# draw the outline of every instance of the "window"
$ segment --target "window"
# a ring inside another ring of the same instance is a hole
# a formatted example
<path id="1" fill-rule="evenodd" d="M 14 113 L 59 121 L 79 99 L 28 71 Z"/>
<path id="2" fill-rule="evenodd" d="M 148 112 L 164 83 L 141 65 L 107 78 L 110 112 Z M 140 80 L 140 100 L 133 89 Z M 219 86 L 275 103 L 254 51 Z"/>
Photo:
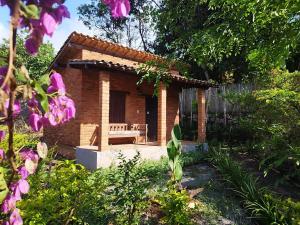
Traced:
<path id="1" fill-rule="evenodd" d="M 110 91 L 110 96 L 109 115 L 109 122 L 112 123 L 125 123 L 125 106 L 126 94 L 125 92 L 115 91 Z"/>

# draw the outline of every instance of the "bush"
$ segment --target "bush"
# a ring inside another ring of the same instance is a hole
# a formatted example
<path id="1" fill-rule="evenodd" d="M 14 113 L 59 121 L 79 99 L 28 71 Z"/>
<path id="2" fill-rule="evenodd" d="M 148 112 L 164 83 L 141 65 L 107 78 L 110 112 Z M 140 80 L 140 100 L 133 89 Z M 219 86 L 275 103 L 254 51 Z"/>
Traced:
<path id="1" fill-rule="evenodd" d="M 137 167 L 140 163 L 140 153 L 138 152 L 133 159 L 127 161 L 120 153 L 119 158 L 121 162 L 115 171 L 113 171 L 108 175 L 108 179 L 112 186 L 112 188 L 107 189 L 107 195 L 109 195 L 111 203 L 110 205 L 110 209 L 113 213 L 114 217 L 113 222 L 115 224 L 129 224 L 127 225 L 135 224 L 139 224 L 141 219 L 142 214 L 148 203 L 147 196 L 147 190 L 150 186 L 149 179 L 145 176 L 144 171 Z"/>
<path id="2" fill-rule="evenodd" d="M 188 194 L 186 190 L 185 189 L 181 190 L 179 190 L 171 184 L 169 184 L 167 190 L 161 194 L 160 199 L 159 197 L 158 201 L 161 206 L 161 209 L 164 215 L 161 222 L 164 224 L 173 225 L 187 225 L 191 224 L 191 211 L 188 206 L 190 199 Z"/>
<path id="3" fill-rule="evenodd" d="M 57 224 L 76 223 L 81 221 L 77 216 L 78 207 L 82 201 L 83 194 L 86 190 L 86 184 L 85 182 L 89 174 L 82 165 L 75 164 L 71 161 L 62 161 L 52 167 L 45 164 L 41 165 L 38 172 L 33 176 L 30 179 L 31 190 L 24 200 L 20 202 L 20 208 L 23 215 L 24 223 L 33 225 L 37 224 L 41 225 L 45 224 Z"/>
<path id="4" fill-rule="evenodd" d="M 35 148 L 39 140 L 37 137 L 27 133 L 15 133 L 14 136 L 14 149 L 17 151 L 21 149 L 22 148 Z M 8 148 L 8 135 L 7 128 L 3 126 L 0 126 L 0 130 L 2 130 L 6 131 L 6 135 L 4 140 L 0 142 L 0 148 L 5 150 L 5 152 Z"/>
<path id="5" fill-rule="evenodd" d="M 295 185 L 300 183 L 300 91 L 299 87 L 300 81 L 300 72 L 290 73 L 286 71 L 273 70 L 270 76 L 264 76 L 263 79 L 257 80 L 257 90 L 248 93 L 238 94 L 232 93 L 225 97 L 231 102 L 240 104 L 242 109 L 248 112 L 240 118 L 238 125 L 233 133 L 248 133 L 248 139 L 239 140 L 247 144 L 248 151 L 254 150 L 260 161 L 260 167 L 267 176 L 270 171 L 277 171 L 280 173 L 278 177 L 277 183 L 288 181 Z"/>
<path id="6" fill-rule="evenodd" d="M 250 214 L 260 222 L 260 224 L 285 224 L 298 225 L 300 222 L 300 203 L 296 203 L 290 200 L 284 200 L 277 196 L 273 195 L 265 188 L 260 187 L 256 179 L 250 174 L 241 168 L 241 166 L 230 158 L 227 152 L 223 151 L 220 149 L 215 149 L 211 148 L 208 159 L 210 160 L 221 174 L 225 180 L 239 197 L 243 200 L 243 204 Z"/>

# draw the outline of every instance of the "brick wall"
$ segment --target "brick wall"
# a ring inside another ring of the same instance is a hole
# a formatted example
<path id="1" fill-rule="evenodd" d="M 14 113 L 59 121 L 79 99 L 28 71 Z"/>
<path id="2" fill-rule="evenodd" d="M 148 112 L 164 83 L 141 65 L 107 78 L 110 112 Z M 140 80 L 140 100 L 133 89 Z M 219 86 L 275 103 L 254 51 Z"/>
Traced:
<path id="1" fill-rule="evenodd" d="M 175 124 L 179 124 L 179 93 L 181 90 L 181 88 L 175 83 L 171 83 L 169 87 L 167 89 L 167 118 L 166 116 L 167 122 L 167 141 L 170 140 L 171 136 L 171 131 Z"/>
<path id="2" fill-rule="evenodd" d="M 64 81 L 66 85 L 67 91 L 75 102 L 76 106 L 76 118 L 70 122 L 58 127 L 47 127 L 44 132 L 44 136 L 48 143 L 53 143 L 64 144 L 73 146 L 82 145 L 90 145 L 91 141 L 91 138 L 96 131 L 96 127 L 99 123 L 99 70 L 80 70 L 69 68 L 59 71 L 63 76 Z M 125 117 L 126 123 L 145 123 L 145 95 L 153 95 L 153 85 L 145 83 L 140 86 L 137 86 L 138 77 L 135 75 L 118 72 L 110 72 L 110 90 L 126 92 L 126 102 Z M 179 103 L 178 95 L 180 88 L 175 84 L 171 84 L 167 89 L 167 115 L 166 119 L 167 123 L 166 127 L 167 131 L 166 141 L 170 140 L 170 135 L 174 124 L 179 123 L 178 103 Z M 123 139 L 110 139 L 110 143 L 132 143 L 132 139 L 127 140 L 122 138 Z M 141 137 L 138 142 L 143 142 L 145 138 Z"/>
<path id="3" fill-rule="evenodd" d="M 53 127 L 45 127 L 44 132 L 44 138 L 48 145 L 63 144 L 67 145 L 76 146 L 80 144 L 79 139 L 80 141 L 80 123 L 81 99 L 82 75 L 81 70 L 74 69 L 70 68 L 68 68 L 61 70 L 56 70 L 62 74 L 66 87 L 67 92 L 74 101 L 76 108 L 76 118 L 67 123 L 59 126 Z"/>

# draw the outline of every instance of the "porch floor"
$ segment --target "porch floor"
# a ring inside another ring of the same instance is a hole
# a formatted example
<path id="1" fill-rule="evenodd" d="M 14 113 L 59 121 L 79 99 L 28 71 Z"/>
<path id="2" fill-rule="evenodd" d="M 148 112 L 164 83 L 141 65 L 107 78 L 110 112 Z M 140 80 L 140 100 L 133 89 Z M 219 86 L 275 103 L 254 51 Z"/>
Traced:
<path id="1" fill-rule="evenodd" d="M 102 168 L 108 167 L 112 165 L 117 165 L 119 162 L 118 156 L 120 152 L 128 159 L 132 158 L 136 155 L 137 151 L 140 152 L 141 158 L 145 160 L 159 160 L 163 157 L 167 156 L 167 151 L 165 146 L 158 146 L 156 142 L 149 142 L 146 144 L 129 144 L 113 145 L 109 145 L 109 150 L 103 151 L 98 151 L 98 146 L 80 146 L 76 147 L 76 158 L 77 162 L 85 166 L 89 169 L 93 169 Z M 184 152 L 196 150 L 197 143 L 188 141 L 183 141 L 182 144 Z"/>

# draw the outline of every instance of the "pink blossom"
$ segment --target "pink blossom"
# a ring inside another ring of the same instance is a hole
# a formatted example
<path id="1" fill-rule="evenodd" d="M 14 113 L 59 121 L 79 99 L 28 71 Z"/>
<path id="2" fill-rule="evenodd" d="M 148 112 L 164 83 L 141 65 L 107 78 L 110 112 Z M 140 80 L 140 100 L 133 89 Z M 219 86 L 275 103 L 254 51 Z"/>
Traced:
<path id="1" fill-rule="evenodd" d="M 21 159 L 24 160 L 25 160 L 25 167 L 29 174 L 33 174 L 35 172 L 38 165 L 39 157 L 37 153 L 30 149 L 22 149 L 19 154 Z"/>
<path id="2" fill-rule="evenodd" d="M 10 190 L 12 191 L 12 195 L 16 201 L 20 201 L 21 199 L 21 193 L 17 183 L 12 183 L 10 186 Z"/>
<path id="3" fill-rule="evenodd" d="M 42 126 L 41 118 L 42 118 L 39 114 L 35 113 L 32 113 L 29 117 L 29 125 L 31 126 L 32 130 L 36 132 L 40 130 Z"/>
<path id="4" fill-rule="evenodd" d="M 22 225 L 23 223 L 23 221 L 19 213 L 19 210 L 16 208 L 12 213 L 10 217 L 10 220 L 9 221 L 11 225 Z"/>
<path id="5" fill-rule="evenodd" d="M 1 162 L 4 158 L 5 160 L 5 153 L 3 149 L 0 149 L 0 160 Z"/>
<path id="6" fill-rule="evenodd" d="M 27 194 L 29 191 L 29 187 L 30 189 L 29 183 L 24 179 L 20 179 L 22 180 L 19 180 L 17 184 L 17 188 L 19 189 L 20 193 L 25 194 Z"/>
<path id="7" fill-rule="evenodd" d="M 41 19 L 41 23 L 46 35 L 52 36 L 55 30 L 58 25 L 58 23 L 53 16 L 53 15 L 50 14 L 46 12 L 42 13 Z"/>
<path id="8" fill-rule="evenodd" d="M 2 204 L 2 209 L 3 213 L 7 214 L 10 211 L 16 207 L 16 200 L 14 196 L 10 194 L 8 194 Z"/>
<path id="9" fill-rule="evenodd" d="M 62 77 L 59 73 L 53 73 L 50 77 L 50 85 L 47 91 L 49 92 L 47 93 L 52 93 L 57 91 L 60 95 L 64 95 L 65 93 L 65 87 Z"/>
<path id="10" fill-rule="evenodd" d="M 21 110 L 21 105 L 19 100 L 15 100 L 13 107 L 13 115 L 16 116 L 19 114 L 20 114 Z M 5 106 L 7 110 L 9 106 L 9 99 L 7 99 L 5 103 Z"/>
<path id="11" fill-rule="evenodd" d="M 24 160 L 29 159 L 34 161 L 38 160 L 38 156 L 36 152 L 31 149 L 22 149 L 19 153 L 22 160 Z"/>
<path id="12" fill-rule="evenodd" d="M 26 169 L 25 166 L 20 166 L 18 169 L 19 176 L 20 174 L 22 179 L 27 179 L 28 175 L 29 177 L 29 173 Z"/>
<path id="13" fill-rule="evenodd" d="M 0 131 L 0 141 L 3 141 L 5 137 L 5 131 L 1 130 Z"/>
<path id="14" fill-rule="evenodd" d="M 103 3 L 109 6 L 111 11 L 112 16 L 116 18 L 125 17 L 129 15 L 130 9 L 130 4 L 129 0 L 103 0 Z"/>

